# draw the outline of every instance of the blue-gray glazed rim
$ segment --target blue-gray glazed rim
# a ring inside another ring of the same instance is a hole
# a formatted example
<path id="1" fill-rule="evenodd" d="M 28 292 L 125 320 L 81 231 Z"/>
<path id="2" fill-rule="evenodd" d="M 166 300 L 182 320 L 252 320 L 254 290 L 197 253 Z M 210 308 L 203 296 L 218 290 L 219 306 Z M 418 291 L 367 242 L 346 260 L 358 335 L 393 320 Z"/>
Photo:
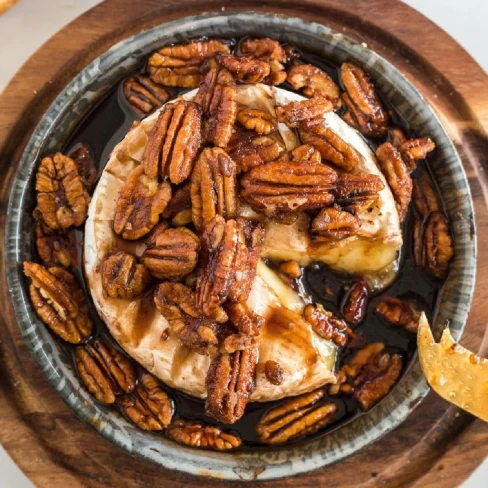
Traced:
<path id="1" fill-rule="evenodd" d="M 461 336 L 468 315 L 475 281 L 476 263 L 476 238 L 473 230 L 474 212 L 469 186 L 460 158 L 436 114 L 410 82 L 392 65 L 376 53 L 325 26 L 286 16 L 248 12 L 210 13 L 180 19 L 154 27 L 118 43 L 90 64 L 59 94 L 35 129 L 18 164 L 9 200 L 6 226 L 5 253 L 8 286 L 17 321 L 27 346 L 39 366 L 56 391 L 81 420 L 91 425 L 107 439 L 123 450 L 171 470 L 229 480 L 271 480 L 306 473 L 343 460 L 397 427 L 426 395 L 429 389 L 416 358 L 391 393 L 373 409 L 326 435 L 303 443 L 265 452 L 221 453 L 186 448 L 160 436 L 139 430 L 117 412 L 97 403 L 80 384 L 71 362 L 45 326 L 38 320 L 30 303 L 21 264 L 32 256 L 29 238 L 33 221 L 27 209 L 32 208 L 34 168 L 39 156 L 58 150 L 72 130 L 94 103 L 119 80 L 134 69 L 150 53 L 163 45 L 201 36 L 237 37 L 246 35 L 267 36 L 294 44 L 336 62 L 355 61 L 369 70 L 378 87 L 418 136 L 428 135 L 436 141 L 437 149 L 429 161 L 433 174 L 440 189 L 451 224 L 455 253 L 434 326 L 437 332 L 448 322 L 456 340 Z"/>

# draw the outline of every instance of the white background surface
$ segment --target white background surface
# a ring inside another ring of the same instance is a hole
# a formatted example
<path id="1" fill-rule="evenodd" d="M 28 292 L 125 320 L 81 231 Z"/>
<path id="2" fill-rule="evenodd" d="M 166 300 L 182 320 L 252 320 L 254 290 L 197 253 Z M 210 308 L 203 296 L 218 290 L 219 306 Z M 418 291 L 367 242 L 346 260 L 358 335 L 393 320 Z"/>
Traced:
<path id="1" fill-rule="evenodd" d="M 65 25 L 85 11 L 99 3 L 99 0 L 23 0 L 0 18 L 0 92 L 15 73 L 29 57 L 50 37 Z M 488 0 L 406 0 L 406 3 L 417 9 L 439 25 L 451 35 L 488 71 L 488 30 L 485 25 L 488 18 Z M 0 445 L 0 488 L 29 488 L 33 486 L 10 459 Z M 488 488 L 488 459 L 463 486 L 463 488 Z"/>

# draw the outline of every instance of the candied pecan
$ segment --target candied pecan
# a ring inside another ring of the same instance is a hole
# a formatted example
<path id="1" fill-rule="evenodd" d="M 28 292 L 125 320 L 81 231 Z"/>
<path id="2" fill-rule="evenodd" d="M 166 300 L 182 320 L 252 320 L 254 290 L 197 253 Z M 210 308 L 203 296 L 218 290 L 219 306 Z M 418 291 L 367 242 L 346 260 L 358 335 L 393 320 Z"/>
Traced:
<path id="1" fill-rule="evenodd" d="M 151 79 L 156 83 L 171 87 L 192 88 L 198 87 L 202 80 L 202 75 L 199 66 L 168 67 L 159 67 L 148 65 L 148 71 Z"/>
<path id="2" fill-rule="evenodd" d="M 86 218 L 90 199 L 79 173 L 76 164 L 72 159 L 59 153 L 53 156 L 42 159 L 36 175 L 37 206 L 34 214 L 39 217 L 53 230 L 65 229 L 71 226 L 80 226 Z"/>
<path id="3" fill-rule="evenodd" d="M 226 309 L 230 321 L 235 328 L 242 334 L 253 337 L 258 336 L 261 328 L 264 322 L 264 318 L 249 309 L 245 303 L 241 302 L 232 302 L 227 304 Z"/>
<path id="4" fill-rule="evenodd" d="M 310 97 L 322 97 L 326 99 L 332 104 L 335 109 L 340 108 L 342 104 L 341 99 L 341 93 L 339 88 L 327 73 L 317 67 L 310 64 L 300 64 L 294 66 L 288 71 L 287 80 L 295 90 L 303 89 L 304 95 Z"/>
<path id="5" fill-rule="evenodd" d="M 407 141 L 407 138 L 403 131 L 399 128 L 389 128 L 388 130 L 389 140 L 395 147 L 400 148 L 401 145 L 406 141 Z"/>
<path id="6" fill-rule="evenodd" d="M 215 68 L 210 70 L 207 74 L 196 95 L 194 101 L 202 107 L 204 116 L 203 133 L 205 141 L 219 147 L 226 147 L 230 139 L 237 114 L 236 87 L 235 82 L 228 70 Z"/>
<path id="7" fill-rule="evenodd" d="M 265 163 L 273 161 L 279 157 L 285 149 L 285 147 L 281 139 L 277 139 L 269 136 L 261 136 L 263 137 L 253 138 L 252 144 L 257 148 L 257 152 L 260 157 Z"/>
<path id="8" fill-rule="evenodd" d="M 257 59 L 270 60 L 274 60 L 282 62 L 286 62 L 286 54 L 282 46 L 278 41 L 268 38 L 247 38 L 242 41 L 239 46 L 240 50 L 243 54 L 248 54 Z"/>
<path id="9" fill-rule="evenodd" d="M 169 227 L 169 223 L 163 220 L 154 227 L 149 234 L 146 240 L 145 241 L 146 247 L 149 248 L 154 246 L 159 235 L 165 232 Z"/>
<path id="10" fill-rule="evenodd" d="M 281 263 L 280 263 L 278 267 L 279 271 L 283 273 L 289 277 L 294 279 L 299 278 L 302 276 L 302 271 L 300 265 L 295 261 L 285 261 Z"/>
<path id="11" fill-rule="evenodd" d="M 267 444 L 281 444 L 288 441 L 311 434 L 319 430 L 332 421 L 337 409 L 336 404 L 327 404 L 322 402 L 325 394 L 324 390 L 321 389 L 287 400 L 280 405 L 269 410 L 258 422 L 256 426 L 256 430 L 260 441 Z"/>
<path id="12" fill-rule="evenodd" d="M 186 181 L 184 185 L 177 189 L 173 194 L 170 201 L 165 209 L 162 214 L 163 218 L 173 218 L 180 213 L 186 210 L 191 210 L 192 205 L 191 202 L 191 194 L 190 189 L 191 185 L 190 181 Z"/>
<path id="13" fill-rule="evenodd" d="M 217 326 L 213 318 L 208 318 L 201 315 L 198 311 L 195 304 L 195 294 L 191 288 L 183 284 L 170 282 L 165 282 L 160 284 L 156 290 L 154 298 L 157 310 L 165 317 L 169 324 L 171 329 L 186 347 L 200 354 L 205 355 L 216 353 L 217 349 L 218 340 L 217 333 Z M 226 320 L 226 316 L 222 318 Z"/>
<path id="14" fill-rule="evenodd" d="M 89 315 L 89 309 L 83 292 L 74 276 L 63 268 L 55 267 L 47 268 L 34 262 L 24 262 L 24 274 L 32 280 L 29 288 L 29 292 L 32 304 L 38 316 L 54 332 L 65 341 L 74 344 L 78 344 L 89 338 L 93 329 L 93 323 Z"/>
<path id="15" fill-rule="evenodd" d="M 161 179 L 169 178 L 172 183 L 179 184 L 190 176 L 195 158 L 202 142 L 201 125 L 201 107 L 195 103 L 182 100 L 168 105 L 161 111 L 156 123 L 149 134 L 148 141 L 143 157 L 144 172 L 152 179 L 159 174 Z"/>
<path id="16" fill-rule="evenodd" d="M 416 169 L 416 160 L 425 159 L 428 153 L 432 152 L 436 146 L 434 142 L 429 138 L 417 138 L 415 139 L 410 139 L 403 142 L 399 148 L 402 155 L 406 163 L 410 170 Z"/>
<path id="17" fill-rule="evenodd" d="M 335 202 L 341 206 L 353 209 L 356 213 L 371 206 L 376 200 L 380 191 L 384 189 L 385 185 L 379 176 L 371 174 L 362 173 L 348 174 L 346 173 L 339 176 L 333 191 L 335 198 Z"/>
<path id="18" fill-rule="evenodd" d="M 217 54 L 215 57 L 216 61 L 230 72 L 236 80 L 251 83 L 261 83 L 265 77 L 269 75 L 270 71 L 270 65 L 263 61 L 243 56 L 235 56 L 228 54 Z"/>
<path id="19" fill-rule="evenodd" d="M 358 217 L 352 213 L 341 209 L 338 205 L 333 207 L 323 208 L 313 220 L 311 224 L 311 228 L 314 233 L 331 240 L 341 240 L 356 234 L 361 227 L 361 223 Z"/>
<path id="20" fill-rule="evenodd" d="M 138 386 L 132 394 L 120 398 L 119 403 L 122 410 L 127 417 L 136 425 L 143 430 L 150 431 L 158 431 L 162 430 L 170 424 L 173 412 L 171 401 L 167 394 L 163 391 L 154 377 L 148 373 L 144 373 L 140 379 Z"/>
<path id="21" fill-rule="evenodd" d="M 136 240 L 150 232 L 154 226 L 158 223 L 160 216 L 166 207 L 171 198 L 171 188 L 168 182 L 158 183 L 157 178 L 152 178 L 144 174 L 144 169 L 143 165 L 139 165 L 130 172 L 126 178 L 126 182 L 119 196 L 117 203 L 113 226 L 115 232 L 120 235 L 125 239 L 132 240 Z"/>
<path id="22" fill-rule="evenodd" d="M 75 359 L 78 372 L 83 383 L 91 394 L 101 403 L 111 404 L 115 402 L 116 396 L 123 392 L 130 393 L 135 387 L 137 376 L 130 360 L 109 343 L 100 339 L 95 339 L 84 347 L 78 347 L 75 352 Z"/>
<path id="23" fill-rule="evenodd" d="M 354 147 L 346 142 L 329 128 L 324 125 L 321 120 L 312 120 L 303 122 L 298 130 L 303 143 L 311 145 L 316 148 L 324 159 L 332 163 L 340 168 L 348 171 L 354 169 L 360 160 L 360 156 Z"/>
<path id="24" fill-rule="evenodd" d="M 269 85 L 279 85 L 285 82 L 287 78 L 287 76 L 284 65 L 280 62 L 276 60 L 270 60 L 269 62 L 270 70 L 270 74 L 262 82 Z"/>
<path id="25" fill-rule="evenodd" d="M 276 113 L 278 120 L 292 128 L 296 128 L 300 126 L 300 123 L 316 119 L 322 119 L 325 114 L 333 110 L 332 104 L 326 99 L 321 97 L 318 97 L 310 100 L 292 101 L 285 105 L 276 107 Z"/>
<path id="26" fill-rule="evenodd" d="M 359 280 L 353 285 L 349 289 L 344 298 L 341 309 L 341 312 L 347 322 L 356 325 L 363 321 L 366 311 L 369 292 L 367 285 L 363 280 Z"/>
<path id="27" fill-rule="evenodd" d="M 388 124 L 388 115 L 382 104 L 368 75 L 359 67 L 352 63 L 344 63 L 341 68 L 341 78 L 347 93 L 343 94 L 343 99 L 349 111 L 349 115 L 354 122 L 357 129 L 366 136 L 375 137 L 383 136 L 386 132 Z"/>
<path id="28" fill-rule="evenodd" d="M 45 266 L 61 266 L 68 267 L 72 264 L 76 264 L 77 260 L 77 253 L 75 236 L 73 230 L 63 231 L 55 231 L 51 229 L 41 221 L 37 221 L 35 229 L 36 237 L 36 247 L 40 258 Z"/>
<path id="29" fill-rule="evenodd" d="M 414 221 L 413 238 L 413 254 L 414 262 L 417 267 L 423 267 L 424 261 L 423 255 L 422 228 L 422 220 L 416 216 Z"/>
<path id="30" fill-rule="evenodd" d="M 179 280 L 193 271 L 197 264 L 200 241 L 198 237 L 187 228 L 180 228 L 174 229 L 170 228 L 162 232 L 157 236 L 153 245 L 145 250 L 141 258 L 142 262 L 155 278 L 167 280 Z"/>
<path id="31" fill-rule="evenodd" d="M 413 181 L 413 189 L 412 193 L 413 201 L 417 210 L 422 217 L 428 217 L 433 212 L 437 212 L 441 211 L 442 207 L 440 200 L 433 186 L 428 173 L 424 172 L 419 178 Z"/>
<path id="32" fill-rule="evenodd" d="M 127 101 L 140 116 L 145 116 L 164 104 L 169 99 L 170 95 L 166 89 L 158 84 L 153 82 L 148 76 L 138 74 L 126 79 L 123 86 L 124 95 Z"/>
<path id="33" fill-rule="evenodd" d="M 284 373 L 283 369 L 279 363 L 275 361 L 270 360 L 266 361 L 264 369 L 267 380 L 274 385 L 280 385 L 283 381 L 283 377 Z"/>
<path id="34" fill-rule="evenodd" d="M 257 358 L 257 349 L 246 349 L 229 354 L 221 354 L 213 360 L 207 373 L 206 380 L 207 397 L 205 405 L 206 414 L 221 422 L 234 423 L 241 418 L 255 386 L 255 373 Z"/>
<path id="35" fill-rule="evenodd" d="M 71 151 L 68 155 L 75 163 L 82 182 L 88 193 L 92 190 L 98 175 L 98 171 L 96 167 L 95 158 L 93 152 L 87 144 L 80 144 L 76 149 Z"/>
<path id="36" fill-rule="evenodd" d="M 334 199 L 330 192 L 337 178 L 336 172 L 328 166 L 313 162 L 270 162 L 254 168 L 244 175 L 241 181 L 241 197 L 258 211 L 264 212 L 267 216 L 273 218 L 282 214 L 304 210 L 317 209 L 329 205 Z"/>
<path id="37" fill-rule="evenodd" d="M 418 329 L 419 324 L 420 314 L 412 305 L 394 297 L 383 297 L 376 307 L 376 312 L 386 319 L 392 325 L 403 327 L 409 332 L 416 334 Z"/>
<path id="38" fill-rule="evenodd" d="M 123 251 L 119 251 L 104 258 L 101 264 L 101 275 L 103 292 L 108 296 L 114 298 L 133 298 L 142 294 L 145 290 L 150 280 L 150 274 L 148 269 L 143 265 L 137 263 L 137 257 Z"/>
<path id="39" fill-rule="evenodd" d="M 244 127 L 249 130 L 252 130 L 262 135 L 266 135 L 276 130 L 277 128 L 277 119 L 265 111 L 254 109 L 242 109 L 237 114 L 237 121 Z"/>
<path id="40" fill-rule="evenodd" d="M 346 323 L 331 312 L 324 309 L 322 305 L 318 304 L 315 306 L 308 304 L 304 310 L 304 318 L 312 325 L 312 329 L 320 336 L 328 340 L 332 340 L 337 346 L 343 346 L 346 344 L 348 337 L 348 327 Z"/>
<path id="41" fill-rule="evenodd" d="M 423 249 L 424 266 L 430 275 L 439 279 L 445 279 L 449 270 L 449 264 L 454 254 L 453 241 L 450 232 L 448 219 L 442 212 L 433 212 L 428 218 L 424 228 Z"/>
<path id="42" fill-rule="evenodd" d="M 231 354 L 237 351 L 241 351 L 247 349 L 252 349 L 256 348 L 259 344 L 259 337 L 251 336 L 239 333 L 235 333 L 227 336 L 224 340 L 222 344 L 222 352 L 225 353 Z"/>
<path id="43" fill-rule="evenodd" d="M 376 153 L 379 164 L 388 183 L 395 199 L 400 221 L 403 221 L 406 215 L 411 198 L 412 192 L 412 180 L 410 176 L 409 171 L 398 149 L 394 147 L 391 143 L 384 143 L 377 148 Z"/>
<path id="44" fill-rule="evenodd" d="M 196 163 L 191 180 L 191 197 L 193 222 L 198 231 L 202 231 L 206 224 L 218 215 L 227 219 L 235 217 L 237 212 L 236 177 L 237 170 L 235 162 L 229 157 L 225 151 L 219 148 L 206 148 L 202 152 Z"/>
<path id="45" fill-rule="evenodd" d="M 167 435 L 176 442 L 193 447 L 202 448 L 209 448 L 220 451 L 233 449 L 239 447 L 242 443 L 241 439 L 234 434 L 226 433 L 215 427 L 199 423 L 192 422 L 181 419 L 172 422 L 166 431 Z"/>
<path id="46" fill-rule="evenodd" d="M 290 152 L 284 154 L 279 160 L 282 161 L 309 161 L 319 163 L 321 162 L 321 156 L 319 151 L 311 145 L 306 144 L 297 147 Z"/>
<path id="47" fill-rule="evenodd" d="M 177 226 L 183 226 L 188 225 L 192 223 L 192 211 L 191 209 L 187 209 L 177 213 L 173 218 L 172 221 L 173 225 Z"/>

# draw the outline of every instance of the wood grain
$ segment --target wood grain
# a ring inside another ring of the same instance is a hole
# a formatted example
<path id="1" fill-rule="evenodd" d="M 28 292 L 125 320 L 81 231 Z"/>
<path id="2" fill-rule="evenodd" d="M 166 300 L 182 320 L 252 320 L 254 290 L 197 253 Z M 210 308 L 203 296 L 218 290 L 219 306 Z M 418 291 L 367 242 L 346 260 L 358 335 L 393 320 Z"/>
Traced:
<path id="1" fill-rule="evenodd" d="M 488 357 L 488 335 L 486 331 L 488 312 L 485 302 L 488 291 L 488 246 L 484 245 L 484 237 L 488 235 L 487 189 L 486 178 L 488 147 L 488 80 L 482 70 L 466 52 L 445 33 L 418 13 L 396 0 L 341 0 L 275 1 L 271 3 L 251 0 L 245 3 L 246 10 L 274 12 L 297 16 L 327 25 L 363 42 L 396 65 L 420 90 L 437 111 L 456 145 L 468 175 L 475 203 L 479 250 L 478 278 L 472 309 L 462 344 Z M 225 484 L 214 480 L 207 482 L 169 472 L 136 459 L 115 448 L 88 426 L 81 423 L 57 396 L 38 370 L 25 347 L 15 322 L 6 287 L 2 248 L 0 270 L 2 292 L 0 298 L 0 441 L 28 477 L 39 487 L 61 487 L 152 486 L 162 483 L 168 487 L 191 486 L 215 486 Z M 242 8 L 242 4 L 230 1 L 164 0 L 107 0 L 77 19 L 49 40 L 20 70 L 0 97 L 0 240 L 4 238 L 5 211 L 11 183 L 18 159 L 33 128 L 57 94 L 87 64 L 116 42 L 141 30 L 172 19 L 205 11 Z M 488 454 L 488 426 L 442 401 L 432 392 L 401 427 L 348 460 L 327 469 L 294 479 L 278 482 L 275 486 L 312 487 L 327 485 L 341 487 L 457 487 Z M 270 483 L 253 483 L 256 488 Z"/>

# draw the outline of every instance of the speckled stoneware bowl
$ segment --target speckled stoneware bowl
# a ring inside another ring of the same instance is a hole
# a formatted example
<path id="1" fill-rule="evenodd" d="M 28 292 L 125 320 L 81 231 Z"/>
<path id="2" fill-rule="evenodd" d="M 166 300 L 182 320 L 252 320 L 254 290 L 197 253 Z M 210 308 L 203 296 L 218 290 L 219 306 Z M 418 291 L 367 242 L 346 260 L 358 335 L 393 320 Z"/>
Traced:
<path id="1" fill-rule="evenodd" d="M 335 463 L 351 455 L 399 425 L 429 391 L 416 358 L 391 393 L 372 410 L 325 436 L 288 447 L 256 453 L 218 453 L 185 448 L 162 437 L 139 430 L 116 412 L 97 403 L 81 385 L 71 363 L 46 327 L 37 319 L 28 297 L 27 285 L 22 273 L 22 261 L 32 258 L 32 213 L 34 194 L 34 169 L 38 157 L 58 150 L 74 127 L 97 99 L 119 80 L 136 67 L 150 53 L 163 45 L 199 36 L 270 36 L 341 63 L 347 60 L 357 61 L 371 72 L 379 89 L 395 107 L 417 135 L 429 135 L 436 141 L 437 149 L 429 161 L 443 197 L 452 226 L 455 254 L 435 325 L 438 332 L 447 321 L 456 339 L 461 335 L 468 313 L 475 279 L 476 259 L 473 206 L 467 181 L 459 156 L 435 114 L 412 85 L 392 65 L 370 50 L 321 25 L 279 15 L 259 15 L 251 12 L 215 13 L 180 19 L 143 32 L 116 45 L 93 62 L 76 77 L 55 100 L 35 130 L 19 163 L 10 198 L 6 231 L 6 265 L 11 298 L 24 339 L 37 363 L 58 393 L 82 420 L 94 426 L 101 434 L 120 448 L 172 470 L 233 480 L 270 480 L 307 472 Z"/>

